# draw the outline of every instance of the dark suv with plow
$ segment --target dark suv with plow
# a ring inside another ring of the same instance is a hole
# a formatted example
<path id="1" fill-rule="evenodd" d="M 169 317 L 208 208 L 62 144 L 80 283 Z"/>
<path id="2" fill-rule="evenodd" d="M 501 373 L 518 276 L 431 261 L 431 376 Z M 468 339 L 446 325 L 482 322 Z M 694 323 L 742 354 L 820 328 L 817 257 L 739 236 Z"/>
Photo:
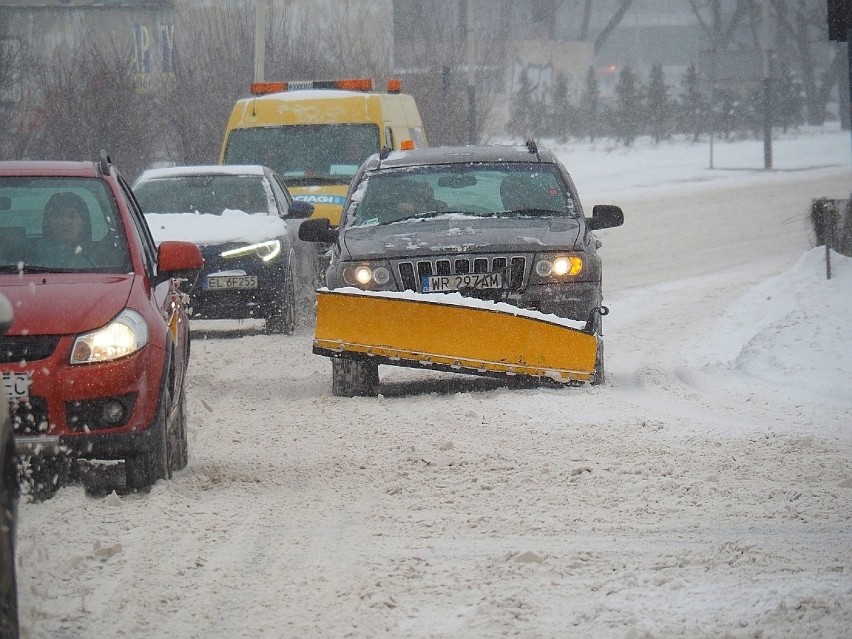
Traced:
<path id="1" fill-rule="evenodd" d="M 530 141 L 526 145 L 496 146 L 435 147 L 407 152 L 385 152 L 371 156 L 360 168 L 351 185 L 339 229 L 331 229 L 325 219 L 309 220 L 299 228 L 302 240 L 333 243 L 333 258 L 325 276 L 328 289 L 348 287 L 377 291 L 412 291 L 416 293 L 455 293 L 495 301 L 587 323 L 597 335 L 601 335 L 602 295 L 601 261 L 597 251 L 599 243 L 593 231 L 623 224 L 622 209 L 613 205 L 594 205 L 591 217 L 586 217 L 571 177 L 553 153 Z M 594 382 L 603 382 L 603 348 L 600 340 Z"/>

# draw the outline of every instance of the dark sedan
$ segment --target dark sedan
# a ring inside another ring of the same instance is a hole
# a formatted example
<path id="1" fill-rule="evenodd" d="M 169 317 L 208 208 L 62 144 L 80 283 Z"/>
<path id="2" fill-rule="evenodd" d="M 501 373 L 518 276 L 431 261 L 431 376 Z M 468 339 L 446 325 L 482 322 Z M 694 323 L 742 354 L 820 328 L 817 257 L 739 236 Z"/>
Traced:
<path id="1" fill-rule="evenodd" d="M 137 179 L 133 187 L 156 241 L 181 239 L 195 242 L 201 249 L 206 264 L 196 284 L 189 292 L 194 319 L 264 319 L 267 332 L 292 334 L 295 323 L 299 263 L 287 221 L 304 219 L 312 213 L 313 205 L 293 200 L 280 178 L 266 167 L 250 165 L 211 165 L 207 166 L 187 166 L 148 170 Z"/>

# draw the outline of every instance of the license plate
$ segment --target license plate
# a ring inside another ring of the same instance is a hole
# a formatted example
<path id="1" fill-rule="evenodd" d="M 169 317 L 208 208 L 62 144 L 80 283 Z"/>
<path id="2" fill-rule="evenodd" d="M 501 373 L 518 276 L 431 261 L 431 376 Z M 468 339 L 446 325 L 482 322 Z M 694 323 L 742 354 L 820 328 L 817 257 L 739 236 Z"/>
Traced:
<path id="1" fill-rule="evenodd" d="M 430 276 L 423 277 L 421 282 L 423 292 L 439 292 L 454 291 L 467 288 L 476 289 L 490 289 L 502 287 L 502 274 L 498 272 L 493 273 L 465 274 Z"/>
<path id="2" fill-rule="evenodd" d="M 207 289 L 226 289 L 230 290 L 237 289 L 254 289 L 258 288 L 258 280 L 257 276 L 250 276 L 246 275 L 240 276 L 230 276 L 209 276 L 207 279 Z"/>
<path id="3" fill-rule="evenodd" d="M 29 391 L 32 381 L 31 376 L 26 373 L 2 373 L 2 386 L 10 402 L 14 404 L 29 399 Z"/>

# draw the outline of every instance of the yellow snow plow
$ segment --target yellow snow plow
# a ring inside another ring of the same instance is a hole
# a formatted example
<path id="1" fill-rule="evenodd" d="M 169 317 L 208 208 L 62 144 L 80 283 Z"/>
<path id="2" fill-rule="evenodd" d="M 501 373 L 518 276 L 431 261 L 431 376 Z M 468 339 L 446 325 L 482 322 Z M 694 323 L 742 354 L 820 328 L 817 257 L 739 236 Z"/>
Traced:
<path id="1" fill-rule="evenodd" d="M 333 391 L 335 395 L 375 395 L 378 384 L 378 364 L 428 368 L 445 371 L 493 376 L 523 376 L 570 384 L 594 382 L 600 338 L 582 323 L 517 308 L 508 304 L 481 301 L 454 295 L 362 291 L 354 288 L 317 291 L 317 314 L 313 352 L 333 359 Z"/>

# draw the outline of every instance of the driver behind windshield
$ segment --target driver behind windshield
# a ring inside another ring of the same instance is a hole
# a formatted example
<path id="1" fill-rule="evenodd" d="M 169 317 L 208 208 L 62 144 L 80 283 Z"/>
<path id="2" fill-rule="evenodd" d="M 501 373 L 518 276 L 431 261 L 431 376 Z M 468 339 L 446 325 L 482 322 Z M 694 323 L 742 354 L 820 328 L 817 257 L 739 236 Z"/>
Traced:
<path id="1" fill-rule="evenodd" d="M 92 254 L 94 246 L 92 239 L 89 208 L 81 197 L 71 192 L 61 192 L 53 195 L 45 205 L 42 224 L 42 240 L 36 251 L 35 260 L 38 265 L 68 268 L 93 266 Z"/>

